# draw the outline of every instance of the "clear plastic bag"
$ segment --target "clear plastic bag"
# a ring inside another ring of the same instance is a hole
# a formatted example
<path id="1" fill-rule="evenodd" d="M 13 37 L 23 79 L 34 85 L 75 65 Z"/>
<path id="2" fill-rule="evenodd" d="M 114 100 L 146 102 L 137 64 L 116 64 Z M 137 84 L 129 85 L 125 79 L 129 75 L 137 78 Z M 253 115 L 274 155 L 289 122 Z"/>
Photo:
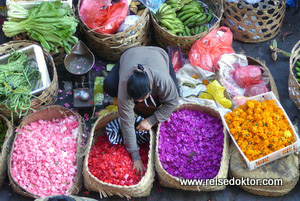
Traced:
<path id="1" fill-rule="evenodd" d="M 151 11 L 154 13 L 156 13 L 164 2 L 166 1 L 164 0 L 140 0 L 141 3 Z"/>
<path id="2" fill-rule="evenodd" d="M 121 32 L 136 24 L 137 22 L 140 18 L 140 16 L 136 15 L 130 15 L 126 17 L 124 22 L 121 25 L 118 30 L 118 32 Z"/>

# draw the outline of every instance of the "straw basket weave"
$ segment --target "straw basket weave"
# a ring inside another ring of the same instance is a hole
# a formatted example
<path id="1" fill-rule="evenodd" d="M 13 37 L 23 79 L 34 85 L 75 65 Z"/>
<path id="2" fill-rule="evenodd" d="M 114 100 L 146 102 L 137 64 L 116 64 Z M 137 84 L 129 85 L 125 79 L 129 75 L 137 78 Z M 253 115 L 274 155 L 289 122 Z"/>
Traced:
<path id="1" fill-rule="evenodd" d="M 117 61 L 120 57 L 123 52 L 132 47 L 145 46 L 149 45 L 151 39 L 149 25 L 150 25 L 149 18 L 150 18 L 148 9 L 145 9 L 143 13 L 140 17 L 136 24 L 126 29 L 125 31 L 113 34 L 101 34 L 97 32 L 90 29 L 85 23 L 82 19 L 79 13 L 80 6 L 82 1 L 79 0 L 77 9 L 77 13 L 81 31 L 84 37 L 85 38 L 90 49 L 92 49 L 95 54 L 101 58 L 111 61 Z"/>
<path id="2" fill-rule="evenodd" d="M 7 127 L 7 132 L 6 130 L 5 138 L 0 155 L 0 190 L 3 186 L 6 178 L 7 160 L 7 157 L 9 153 L 12 144 L 13 138 L 13 128 L 11 123 L 7 118 L 0 114 L 0 120 L 4 121 Z"/>
<path id="3" fill-rule="evenodd" d="M 240 185 L 241 188 L 249 192 L 257 195 L 268 196 L 281 196 L 286 194 L 294 188 L 298 181 L 299 177 L 298 161 L 298 157 L 294 154 L 288 156 L 277 160 L 256 169 L 252 171 L 249 170 L 241 155 L 238 150 L 233 143 L 230 148 L 231 153 L 230 166 L 230 175 L 236 179 L 247 178 L 251 178 L 260 179 L 261 182 L 264 179 L 272 179 L 274 180 L 279 178 L 283 180 L 282 185 L 261 185 L 257 186 L 245 185 Z"/>
<path id="4" fill-rule="evenodd" d="M 199 39 L 203 37 L 208 34 L 211 30 L 219 28 L 220 23 L 223 13 L 223 0 L 202 0 L 201 2 L 205 3 L 208 7 L 212 9 L 218 19 L 216 23 L 209 29 L 208 30 L 197 35 L 191 36 L 177 36 L 170 33 L 165 30 L 157 23 L 152 14 L 151 15 L 151 19 L 154 29 L 154 33 L 157 43 L 162 47 L 166 49 L 168 46 L 177 47 L 179 46 L 182 52 L 185 56 L 187 56 L 193 44 Z"/>
<path id="5" fill-rule="evenodd" d="M 249 43 L 255 43 L 262 42 L 268 40 L 272 38 L 279 32 L 282 25 L 285 13 L 286 0 L 276 0 L 272 1 L 266 0 L 262 0 L 255 4 L 249 4 L 242 0 L 237 3 L 230 2 L 224 1 L 224 13 L 222 21 L 222 25 L 225 25 L 230 28 L 233 33 L 234 39 L 244 42 Z"/>
<path id="6" fill-rule="evenodd" d="M 121 197 L 127 197 L 128 199 L 132 197 L 143 197 L 149 195 L 153 184 L 154 178 L 154 158 L 153 154 L 154 144 L 154 136 L 151 130 L 150 133 L 151 137 L 150 142 L 150 148 L 148 156 L 148 163 L 146 173 L 138 184 L 129 186 L 123 186 L 107 183 L 99 180 L 91 174 L 88 167 L 88 163 L 89 155 L 96 140 L 98 136 L 105 134 L 105 128 L 108 123 L 114 119 L 118 118 L 118 112 L 112 112 L 98 118 L 92 129 L 89 143 L 87 148 L 87 152 L 85 158 L 83 170 L 84 181 L 84 185 L 87 190 L 92 191 L 99 192 L 101 198 L 110 196 L 117 195 Z"/>
<path id="7" fill-rule="evenodd" d="M 76 161 L 77 172 L 75 177 L 74 182 L 70 189 L 68 191 L 69 194 L 77 194 L 80 190 L 83 185 L 82 171 L 83 157 L 84 147 L 82 146 L 84 142 L 83 135 L 85 132 L 85 126 L 82 118 L 79 114 L 75 113 L 68 109 L 57 105 L 49 106 L 36 112 L 26 116 L 22 121 L 18 128 L 19 131 L 25 126 L 31 123 L 31 122 L 35 122 L 39 120 L 45 120 L 50 121 L 53 119 L 63 118 L 71 115 L 75 116 L 79 123 L 78 136 L 77 144 Z M 11 151 L 10 152 L 8 162 L 8 173 L 10 184 L 15 192 L 27 197 L 34 198 L 39 198 L 39 196 L 35 195 L 21 187 L 17 181 L 13 178 L 11 170 L 13 150 L 14 150 L 14 143 L 20 133 L 21 132 L 17 132 L 14 139 Z"/>
<path id="8" fill-rule="evenodd" d="M 50 54 L 45 51 L 44 50 L 44 55 L 50 77 L 51 82 L 49 87 L 42 92 L 38 97 L 39 98 L 32 98 L 31 101 L 31 108 L 35 110 L 45 106 L 51 105 L 55 103 L 57 99 L 58 87 L 58 80 L 57 73 L 53 59 Z M 5 43 L 0 45 L 0 56 L 9 53 L 12 49 L 17 50 L 19 49 L 36 43 L 29 41 L 10 41 L 12 42 Z M 0 104 L 0 109 L 3 114 L 10 119 L 11 115 L 11 111 L 6 108 L 4 104 Z M 17 119 L 16 113 L 13 118 Z"/>
<path id="9" fill-rule="evenodd" d="M 296 45 L 294 47 L 292 51 L 289 64 L 290 66 L 290 71 L 288 84 L 289 86 L 289 95 L 290 97 L 294 102 L 297 106 L 299 110 L 300 108 L 300 83 L 298 82 L 297 81 L 295 75 L 296 70 L 295 69 L 295 65 L 297 61 L 300 62 L 300 41 L 298 41 Z"/>
<path id="10" fill-rule="evenodd" d="M 213 191 L 224 190 L 226 186 L 224 185 L 220 186 L 222 185 L 216 186 L 218 185 L 198 186 L 185 186 L 181 185 L 178 177 L 175 177 L 171 175 L 163 168 L 159 158 L 159 153 L 158 148 L 160 133 L 160 128 L 161 124 L 159 124 L 157 132 L 156 142 L 155 157 L 155 164 L 156 170 L 158 174 L 159 181 L 162 186 L 174 188 L 183 190 L 196 191 Z M 214 178 L 223 178 L 223 179 L 227 178 L 229 165 L 229 141 L 227 132 L 225 126 L 224 127 L 224 134 L 223 155 L 221 160 L 221 164 L 220 169 L 216 177 Z M 201 111 L 220 118 L 220 114 L 214 109 L 208 106 L 203 105 L 196 103 L 186 103 L 178 106 L 177 110 L 184 109 L 199 110 Z"/>

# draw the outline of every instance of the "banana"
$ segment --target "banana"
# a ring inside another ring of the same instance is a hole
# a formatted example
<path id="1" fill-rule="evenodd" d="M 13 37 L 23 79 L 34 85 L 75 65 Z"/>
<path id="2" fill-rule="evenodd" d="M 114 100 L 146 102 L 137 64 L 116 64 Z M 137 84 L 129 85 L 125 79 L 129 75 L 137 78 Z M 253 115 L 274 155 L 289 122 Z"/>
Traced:
<path id="1" fill-rule="evenodd" d="M 206 21 L 209 23 L 211 20 L 213 16 L 212 11 L 210 8 L 209 11 Z"/>
<path id="2" fill-rule="evenodd" d="M 192 8 L 196 8 L 195 7 L 194 5 L 186 5 L 182 8 L 181 9 L 180 11 L 183 11 L 188 10 Z"/>
<path id="3" fill-rule="evenodd" d="M 167 11 L 172 9 L 172 7 L 166 4 L 166 7 L 165 5 L 164 9 L 161 10 L 161 13 L 165 13 Z"/>
<path id="4" fill-rule="evenodd" d="M 180 18 L 185 15 L 192 13 L 197 13 L 201 12 L 197 9 L 193 8 L 192 9 L 186 10 L 182 12 L 181 11 L 178 15 L 178 18 Z"/>
<path id="5" fill-rule="evenodd" d="M 193 28 L 191 28 L 191 32 L 190 30 L 191 35 L 195 35 L 195 29 Z"/>
<path id="6" fill-rule="evenodd" d="M 200 26 L 200 33 L 204 32 L 204 26 Z"/>
<path id="7" fill-rule="evenodd" d="M 185 32 L 187 36 L 191 36 L 191 34 L 189 29 L 186 25 L 185 28 Z"/>
<path id="8" fill-rule="evenodd" d="M 195 23 L 195 21 L 193 21 L 199 17 L 198 13 L 197 15 L 195 15 L 189 18 L 188 20 L 184 21 L 184 23 L 183 23 L 185 26 L 191 23 L 192 21 L 194 25 Z M 191 25 L 190 24 L 190 26 L 191 26 Z"/>
<path id="9" fill-rule="evenodd" d="M 161 19 L 163 20 L 159 21 L 164 25 L 170 30 L 174 30 L 174 26 L 170 24 L 168 20 Z"/>
<path id="10" fill-rule="evenodd" d="M 208 29 L 208 27 L 206 25 L 204 28 L 204 31 L 207 31 Z"/>
<path id="11" fill-rule="evenodd" d="M 191 13 L 187 14 L 179 18 L 181 22 L 182 21 L 183 22 L 187 19 L 197 14 L 195 13 Z"/>
<path id="12" fill-rule="evenodd" d="M 207 17 L 207 16 L 208 15 L 204 14 L 194 22 L 199 23 L 203 21 L 203 20 L 206 21 Z"/>
<path id="13" fill-rule="evenodd" d="M 200 28 L 198 25 L 195 29 L 196 34 L 199 34 Z"/>
<path id="14" fill-rule="evenodd" d="M 296 71 L 300 72 L 300 68 L 299 67 L 295 67 L 296 69 Z"/>
<path id="15" fill-rule="evenodd" d="M 185 31 L 182 29 L 175 29 L 171 31 L 178 33 L 183 33 Z"/>
<path id="16" fill-rule="evenodd" d="M 167 5 L 166 3 L 163 3 L 160 8 L 159 7 L 158 13 L 162 13 L 165 9 Z"/>
<path id="17" fill-rule="evenodd" d="M 183 35 L 183 33 L 180 33 L 177 35 L 182 37 Z"/>

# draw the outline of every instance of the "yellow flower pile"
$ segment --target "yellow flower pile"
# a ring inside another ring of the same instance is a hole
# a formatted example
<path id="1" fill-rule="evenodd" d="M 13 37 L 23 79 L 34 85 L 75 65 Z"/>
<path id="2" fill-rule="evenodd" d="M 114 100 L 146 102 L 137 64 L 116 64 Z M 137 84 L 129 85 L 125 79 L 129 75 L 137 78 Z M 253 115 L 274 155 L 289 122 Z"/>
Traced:
<path id="1" fill-rule="evenodd" d="M 277 106 L 274 100 L 265 100 L 261 102 L 254 100 L 245 102 L 247 103 L 235 109 L 231 112 L 225 115 L 225 118 L 231 133 L 239 146 L 248 159 L 251 161 L 258 159 L 264 156 L 281 149 L 295 142 L 294 132 L 287 119 L 282 109 Z"/>

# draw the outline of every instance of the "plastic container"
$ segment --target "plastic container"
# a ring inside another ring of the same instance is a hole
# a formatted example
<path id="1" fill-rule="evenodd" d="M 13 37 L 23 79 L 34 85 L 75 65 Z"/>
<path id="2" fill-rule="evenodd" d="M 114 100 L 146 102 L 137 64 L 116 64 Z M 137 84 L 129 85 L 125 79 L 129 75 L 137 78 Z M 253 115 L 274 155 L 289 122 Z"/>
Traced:
<path id="1" fill-rule="evenodd" d="M 43 51 L 41 47 L 37 45 L 33 44 L 26 47 L 19 49 L 18 51 L 26 53 L 28 56 L 28 58 L 33 60 L 33 66 L 31 67 L 35 67 L 37 66 L 41 75 L 41 79 L 39 80 L 34 88 L 35 89 L 29 93 L 32 94 L 38 94 L 50 86 L 51 81 L 50 80 L 49 74 L 45 60 Z M 10 54 L 6 54 L 6 55 L 0 57 L 0 64 L 6 63 Z"/>
<path id="2" fill-rule="evenodd" d="M 275 100 L 278 107 L 283 110 L 284 113 L 288 121 L 294 132 L 294 136 L 296 140 L 294 143 L 282 149 L 276 151 L 270 154 L 256 160 L 250 162 L 249 160 L 244 154 L 234 139 L 233 135 L 231 134 L 225 119 L 224 116 L 226 114 L 223 110 L 219 110 L 222 120 L 228 131 L 234 143 L 243 157 L 247 165 L 250 170 L 253 170 L 259 167 L 276 160 L 289 155 L 295 152 L 296 151 L 298 152 L 300 148 L 300 141 L 296 131 L 287 114 L 284 109 L 280 103 L 277 99 L 273 92 L 269 92 L 255 96 L 247 98 L 247 100 L 255 100 L 259 101 L 268 100 Z"/>
<path id="3" fill-rule="evenodd" d="M 23 7 L 23 8 L 30 9 L 34 7 L 34 6 L 43 2 L 54 2 L 55 0 L 36 1 L 32 0 L 26 1 L 20 1 L 6 0 L 6 4 L 9 10 L 9 5 L 12 4 L 17 4 Z M 61 1 L 63 7 L 70 6 L 71 9 L 72 7 L 72 0 L 61 0 Z"/>

